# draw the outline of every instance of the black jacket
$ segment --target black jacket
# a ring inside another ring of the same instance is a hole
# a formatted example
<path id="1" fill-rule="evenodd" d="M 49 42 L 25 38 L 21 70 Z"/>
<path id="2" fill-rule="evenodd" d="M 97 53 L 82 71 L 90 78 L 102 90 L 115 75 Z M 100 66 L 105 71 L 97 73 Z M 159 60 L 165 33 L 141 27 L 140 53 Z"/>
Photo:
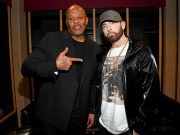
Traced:
<path id="1" fill-rule="evenodd" d="M 23 75 L 30 76 L 38 76 L 42 83 L 40 87 L 39 98 L 38 96 L 36 107 L 36 112 L 38 116 L 44 121 L 49 123 L 62 131 L 66 131 L 78 90 L 80 93 L 80 113 L 81 119 L 86 127 L 87 117 L 90 112 L 93 113 L 95 108 L 94 106 L 95 102 L 95 98 L 96 90 L 93 84 L 94 79 L 97 68 L 97 60 L 96 56 L 99 50 L 99 46 L 94 42 L 86 37 L 85 50 L 85 55 L 83 61 L 83 69 L 80 84 L 77 79 L 78 78 L 78 74 L 75 69 L 73 64 L 71 68 L 68 72 L 59 72 L 58 76 L 55 76 L 54 73 L 57 70 L 56 65 L 56 59 L 60 52 L 62 52 L 67 46 L 69 50 L 67 55 L 70 57 L 76 57 L 73 47 L 73 42 L 71 37 L 67 31 L 64 32 L 52 32 L 47 34 L 42 40 L 39 45 L 34 48 L 32 52 L 25 60 L 22 65 L 22 69 L 21 70 Z"/>
<path id="2" fill-rule="evenodd" d="M 131 131 L 134 129 L 136 132 L 142 135 L 147 134 L 148 130 L 148 126 L 150 126 L 151 121 L 153 117 L 152 116 L 158 112 L 158 111 L 156 107 L 157 98 L 158 100 L 160 90 L 159 89 L 159 81 L 158 70 L 153 56 L 151 51 L 148 46 L 146 46 L 141 42 L 129 39 L 129 47 L 126 54 L 125 59 L 123 62 L 123 84 L 124 84 L 123 88 L 123 92 L 125 107 L 127 118 L 128 124 Z M 108 53 L 105 53 L 100 59 L 98 82 L 97 89 L 98 87 L 100 94 L 101 92 L 101 76 L 102 66 L 105 60 L 106 54 Z M 101 103 L 101 98 L 99 102 Z"/>

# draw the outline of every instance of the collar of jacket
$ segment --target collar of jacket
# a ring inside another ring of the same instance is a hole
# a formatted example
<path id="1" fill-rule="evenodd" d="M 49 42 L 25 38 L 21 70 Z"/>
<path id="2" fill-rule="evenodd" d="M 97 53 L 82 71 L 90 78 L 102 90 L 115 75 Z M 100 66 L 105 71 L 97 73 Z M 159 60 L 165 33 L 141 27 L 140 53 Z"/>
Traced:
<path id="1" fill-rule="evenodd" d="M 141 41 L 133 39 L 130 39 L 129 37 L 129 45 L 125 59 L 127 59 L 138 52 L 140 50 L 144 47 L 142 46 L 145 46 L 145 44 Z M 101 61 L 103 61 L 101 62 L 105 61 L 106 56 L 110 48 L 106 49 L 108 50 L 102 51 L 101 56 L 103 56 Z"/>
<path id="2" fill-rule="evenodd" d="M 125 59 L 127 59 L 138 52 L 139 51 L 144 47 L 142 46 L 145 46 L 143 42 L 138 40 L 133 39 L 129 39 L 129 47 L 127 51 Z"/>

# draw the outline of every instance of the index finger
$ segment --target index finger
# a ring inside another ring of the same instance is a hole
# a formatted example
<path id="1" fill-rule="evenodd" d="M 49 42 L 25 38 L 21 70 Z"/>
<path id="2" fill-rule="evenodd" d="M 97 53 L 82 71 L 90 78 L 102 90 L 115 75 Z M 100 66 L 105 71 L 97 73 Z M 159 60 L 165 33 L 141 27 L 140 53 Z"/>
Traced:
<path id="1" fill-rule="evenodd" d="M 71 58 L 69 59 L 73 62 L 83 62 L 83 59 L 77 58 Z"/>

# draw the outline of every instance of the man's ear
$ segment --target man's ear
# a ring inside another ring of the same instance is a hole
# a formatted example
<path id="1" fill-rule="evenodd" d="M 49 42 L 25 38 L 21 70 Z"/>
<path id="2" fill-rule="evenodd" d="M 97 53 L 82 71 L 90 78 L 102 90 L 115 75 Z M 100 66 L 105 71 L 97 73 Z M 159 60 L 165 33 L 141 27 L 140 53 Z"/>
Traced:
<path id="1" fill-rule="evenodd" d="M 86 25 L 88 25 L 88 20 L 89 20 L 87 16 L 86 18 Z"/>
<path id="2" fill-rule="evenodd" d="M 125 30 L 126 26 L 126 22 L 124 21 L 122 21 L 121 24 L 123 30 Z"/>

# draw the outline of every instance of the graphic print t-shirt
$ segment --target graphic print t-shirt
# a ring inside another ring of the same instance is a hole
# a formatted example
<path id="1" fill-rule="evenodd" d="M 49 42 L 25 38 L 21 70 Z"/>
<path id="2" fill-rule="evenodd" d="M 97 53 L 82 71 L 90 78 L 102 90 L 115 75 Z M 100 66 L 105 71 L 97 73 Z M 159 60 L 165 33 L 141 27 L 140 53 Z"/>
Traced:
<path id="1" fill-rule="evenodd" d="M 129 42 L 128 42 L 123 51 L 121 54 L 122 55 L 119 55 L 122 50 L 124 46 L 117 48 L 112 48 L 108 53 L 106 57 L 106 59 L 103 66 L 102 75 L 102 87 L 103 85 L 102 92 L 102 96 L 101 115 L 99 119 L 99 120 L 102 126 L 106 128 L 110 133 L 115 134 L 119 134 L 128 130 L 128 126 L 126 116 L 124 104 L 123 90 L 122 85 L 122 64 L 129 45 Z"/>

